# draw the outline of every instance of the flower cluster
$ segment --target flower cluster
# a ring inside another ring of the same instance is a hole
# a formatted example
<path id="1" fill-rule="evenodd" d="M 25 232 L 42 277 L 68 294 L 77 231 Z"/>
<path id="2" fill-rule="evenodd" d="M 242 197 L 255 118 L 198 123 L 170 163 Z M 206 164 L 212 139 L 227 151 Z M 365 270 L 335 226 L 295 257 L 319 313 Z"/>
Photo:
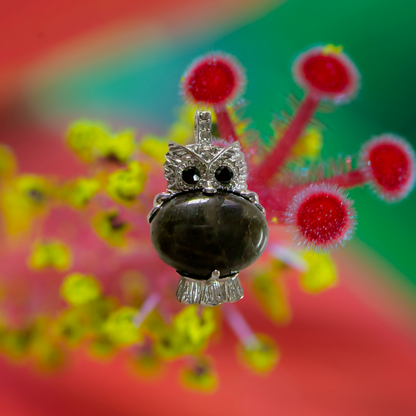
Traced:
<path id="1" fill-rule="evenodd" d="M 20 174 L 12 153 L 5 147 L 0 147 L 0 201 L 3 238 L 1 258 L 2 266 L 0 285 L 0 352 L 15 359 L 31 359 L 43 368 L 54 368 L 64 362 L 71 347 L 86 348 L 94 357 L 108 357 L 123 349 L 142 375 L 157 373 L 167 361 L 179 359 L 183 361 L 182 383 L 193 388 L 211 391 L 217 383 L 214 363 L 207 352 L 210 340 L 225 320 L 238 339 L 239 356 L 250 369 L 259 372 L 269 372 L 281 358 L 276 343 L 265 334 L 256 333 L 248 324 L 236 305 L 228 304 L 213 309 L 194 306 L 181 307 L 175 300 L 175 273 L 159 259 L 151 245 L 147 218 L 155 194 L 165 187 L 162 164 L 169 140 L 184 144 L 193 140 L 193 120 L 195 108 L 213 110 L 213 131 L 219 145 L 239 140 L 247 156 L 249 173 L 248 188 L 257 192 L 271 227 L 289 228 L 297 245 L 273 232 L 266 251 L 258 263 L 243 273 L 243 284 L 256 299 L 267 317 L 278 324 L 289 322 L 291 314 L 282 277 L 291 270 L 298 274 L 300 286 L 307 292 L 316 293 L 336 284 L 337 273 L 327 250 L 342 244 L 352 236 L 356 223 L 353 205 L 346 193 L 348 189 L 366 184 L 385 201 L 396 202 L 407 196 L 415 182 L 415 161 L 413 151 L 403 138 L 392 134 L 383 134 L 369 140 L 355 156 L 319 161 L 322 132 L 311 123 L 322 102 L 329 101 L 336 105 L 345 104 L 357 95 L 360 83 L 358 70 L 339 46 L 328 45 L 313 48 L 300 55 L 293 65 L 293 77 L 306 93 L 292 116 L 278 117 L 272 121 L 274 135 L 268 146 L 250 126 L 250 121 L 242 117 L 242 100 L 246 79 L 241 64 L 232 56 L 221 53 L 211 53 L 194 61 L 184 74 L 179 87 L 185 103 L 178 113 L 177 120 L 162 138 L 148 133 L 136 140 L 133 130 L 114 132 L 105 124 L 82 120 L 71 125 L 66 136 L 66 144 L 88 167 L 88 175 L 68 181 L 36 175 Z"/>

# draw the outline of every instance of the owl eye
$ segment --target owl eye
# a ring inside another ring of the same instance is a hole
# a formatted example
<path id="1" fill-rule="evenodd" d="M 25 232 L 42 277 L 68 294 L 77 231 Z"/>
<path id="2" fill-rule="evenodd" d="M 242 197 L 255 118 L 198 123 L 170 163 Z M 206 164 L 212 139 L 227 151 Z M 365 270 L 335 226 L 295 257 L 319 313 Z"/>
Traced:
<path id="1" fill-rule="evenodd" d="M 185 169 L 184 169 L 182 173 L 182 180 L 188 184 L 193 185 L 197 183 L 200 179 L 200 174 L 199 170 L 195 167 L 189 167 Z"/>
<path id="2" fill-rule="evenodd" d="M 222 184 L 229 184 L 234 176 L 233 172 L 229 167 L 225 166 L 221 166 L 216 170 L 215 175 L 216 180 Z"/>

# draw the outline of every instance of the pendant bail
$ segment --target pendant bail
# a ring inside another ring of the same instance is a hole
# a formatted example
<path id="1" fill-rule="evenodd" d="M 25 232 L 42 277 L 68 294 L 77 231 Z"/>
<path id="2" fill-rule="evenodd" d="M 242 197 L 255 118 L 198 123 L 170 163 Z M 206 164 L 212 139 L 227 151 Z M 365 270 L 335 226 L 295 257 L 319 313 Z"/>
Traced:
<path id="1" fill-rule="evenodd" d="M 194 135 L 196 144 L 204 146 L 208 146 L 211 145 L 212 135 L 211 129 L 212 127 L 212 120 L 210 111 L 197 110 L 195 113 L 195 128 Z"/>

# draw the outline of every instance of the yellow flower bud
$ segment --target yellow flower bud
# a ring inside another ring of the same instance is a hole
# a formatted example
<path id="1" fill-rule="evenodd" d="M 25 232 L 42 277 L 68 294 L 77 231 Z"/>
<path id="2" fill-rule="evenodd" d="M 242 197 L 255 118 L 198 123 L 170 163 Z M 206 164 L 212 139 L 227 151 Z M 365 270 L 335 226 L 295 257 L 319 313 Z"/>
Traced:
<path id="1" fill-rule="evenodd" d="M 61 287 L 61 295 L 66 301 L 72 305 L 77 306 L 86 304 L 100 297 L 101 295 L 101 287 L 97 280 L 93 276 L 80 274 L 81 273 L 74 273 L 67 276 L 64 281 Z"/>
<path id="2" fill-rule="evenodd" d="M 111 313 L 103 327 L 104 332 L 115 345 L 122 346 L 127 346 L 139 342 L 141 338 L 141 335 L 138 328 L 134 324 L 133 320 L 138 310 L 130 307 L 122 307 Z"/>

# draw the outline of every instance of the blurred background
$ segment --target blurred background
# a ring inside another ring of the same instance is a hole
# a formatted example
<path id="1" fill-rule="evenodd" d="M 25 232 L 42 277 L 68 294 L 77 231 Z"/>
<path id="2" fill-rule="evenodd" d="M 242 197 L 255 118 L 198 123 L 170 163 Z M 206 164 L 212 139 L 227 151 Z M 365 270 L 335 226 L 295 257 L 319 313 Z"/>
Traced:
<path id="1" fill-rule="evenodd" d="M 65 167 L 61 158 L 55 158 L 53 149 L 60 147 L 69 123 L 78 118 L 101 120 L 115 127 L 134 127 L 140 134 L 150 131 L 162 135 L 173 120 L 180 102 L 178 84 L 185 68 L 195 57 L 212 50 L 224 51 L 237 56 L 247 71 L 247 114 L 264 138 L 272 134 L 270 123 L 272 116 L 287 107 L 286 97 L 293 92 L 300 99 L 303 93 L 295 86 L 291 74 L 291 65 L 297 54 L 317 44 L 340 44 L 356 64 L 362 74 L 362 88 L 356 100 L 329 113 L 321 113 L 316 117 L 325 125 L 323 157 L 356 153 L 364 141 L 385 131 L 402 135 L 416 148 L 416 128 L 413 122 L 416 91 L 416 35 L 415 30 L 416 4 L 409 0 L 384 1 L 374 0 L 289 0 L 285 1 L 253 0 L 170 1 L 92 0 L 5 0 L 0 15 L 0 141 L 14 149 L 23 172 L 47 173 L 71 176 L 76 169 L 76 163 L 69 156 Z M 307 297 L 297 292 L 291 295 L 295 311 L 294 322 L 286 328 L 264 327 L 278 340 L 284 358 L 271 375 L 260 377 L 249 374 L 236 364 L 232 345 L 215 346 L 213 351 L 221 381 L 217 392 L 210 396 L 186 391 L 175 381 L 174 366 L 158 381 L 139 380 L 124 368 L 119 358 L 105 364 L 92 362 L 83 355 L 76 357 L 72 366 L 56 376 L 39 375 L 20 366 L 1 361 L 0 380 L 0 415 L 187 415 L 224 414 L 253 415 L 416 415 L 414 389 L 416 378 L 415 325 L 416 299 L 415 224 L 416 192 L 399 204 L 386 204 L 364 189 L 351 191 L 358 214 L 358 226 L 354 240 L 335 253 L 341 280 L 339 287 L 316 297 Z M 258 322 L 255 312 L 248 319 Z"/>

